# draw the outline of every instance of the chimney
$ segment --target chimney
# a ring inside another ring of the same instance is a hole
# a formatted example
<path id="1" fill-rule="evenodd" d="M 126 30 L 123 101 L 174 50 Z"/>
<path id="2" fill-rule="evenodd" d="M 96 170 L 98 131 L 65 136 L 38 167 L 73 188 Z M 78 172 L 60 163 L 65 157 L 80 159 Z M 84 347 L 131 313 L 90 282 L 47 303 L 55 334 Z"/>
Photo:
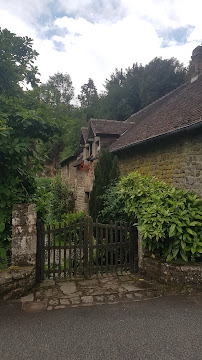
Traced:
<path id="1" fill-rule="evenodd" d="M 200 45 L 193 50 L 191 60 L 192 58 L 191 67 L 191 83 L 198 79 L 198 76 L 201 72 L 202 74 L 202 46 Z"/>

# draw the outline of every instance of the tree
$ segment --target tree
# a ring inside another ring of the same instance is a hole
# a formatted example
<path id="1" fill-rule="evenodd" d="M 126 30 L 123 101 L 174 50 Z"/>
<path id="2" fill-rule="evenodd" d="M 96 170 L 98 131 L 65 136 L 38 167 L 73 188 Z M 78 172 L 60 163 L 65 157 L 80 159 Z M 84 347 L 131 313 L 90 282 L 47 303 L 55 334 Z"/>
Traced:
<path id="1" fill-rule="evenodd" d="M 79 98 L 82 107 L 86 108 L 92 106 L 98 98 L 97 90 L 95 86 L 94 81 L 90 78 L 89 77 L 88 83 L 81 86 L 81 92 L 79 96 L 78 94 L 78 100 Z"/>
<path id="2" fill-rule="evenodd" d="M 137 112 L 144 107 L 173 90 L 186 81 L 186 73 L 187 71 L 179 61 L 174 58 L 163 60 L 160 58 L 154 58 L 149 64 L 144 67 L 142 65 L 134 64 L 123 72 L 122 70 L 115 69 L 115 71 L 105 83 L 106 92 L 104 96 L 100 97 L 96 106 L 96 110 L 95 114 L 100 118 L 113 119 L 120 121 L 126 120 L 130 115 Z"/>
<path id="3" fill-rule="evenodd" d="M 27 37 L 19 37 L 12 33 L 6 29 L 2 30 L 0 29 L 0 94 L 3 94 L 7 96 L 18 96 L 22 95 L 22 86 L 26 84 L 31 84 L 32 87 L 36 86 L 39 81 L 37 78 L 38 73 L 38 69 L 34 65 L 34 61 L 39 53 L 32 49 L 33 40 Z"/>
<path id="4" fill-rule="evenodd" d="M 83 85 L 81 88 L 81 92 L 79 96 L 78 94 L 78 99 L 80 100 L 81 106 L 86 115 L 86 120 L 88 121 L 90 118 L 95 117 L 99 97 L 98 96 L 97 90 L 95 86 L 94 81 L 90 78 L 89 77 L 88 83 Z"/>
<path id="5" fill-rule="evenodd" d="M 165 95 L 179 86 L 185 81 L 186 75 L 186 69 L 178 60 L 174 58 L 162 60 L 162 58 L 155 57 L 149 64 L 145 66 L 141 84 L 140 88 L 141 108 L 146 106 L 161 97 Z"/>
<path id="6" fill-rule="evenodd" d="M 41 85 L 40 88 L 40 98 L 48 104 L 55 107 L 62 104 L 65 105 L 69 105 L 74 95 L 74 89 L 72 83 L 71 78 L 69 74 L 64 74 L 59 72 L 51 76 L 47 82 L 47 83 Z"/>
<path id="7" fill-rule="evenodd" d="M 91 216 L 92 216 L 94 220 L 99 217 L 99 213 L 103 210 L 104 200 L 103 196 L 106 190 L 110 184 L 118 179 L 119 175 L 118 158 L 111 153 L 110 153 L 108 149 L 104 149 L 99 157 L 99 159 L 95 166 L 94 172 L 95 178 L 93 184 L 93 188 L 90 194 L 89 207 L 89 212 Z"/>
<path id="8" fill-rule="evenodd" d="M 126 79 L 126 75 L 121 68 L 121 70 L 118 70 L 116 67 L 115 72 L 116 73 L 112 73 L 110 77 L 110 80 L 106 79 L 105 83 L 105 87 L 108 92 L 109 92 L 112 87 L 122 87 Z"/>
<path id="9" fill-rule="evenodd" d="M 0 136 L 0 199 L 0 248 L 6 249 L 8 245 L 8 240 L 11 235 L 11 215 L 13 204 L 18 203 L 29 202 L 36 189 L 35 178 L 36 172 L 40 169 L 41 160 L 38 153 L 38 142 L 48 137 L 47 125 L 42 122 L 36 111 L 28 110 L 23 107 L 22 101 L 16 98 L 7 98 L 0 96 L 0 117 L 1 127 Z"/>

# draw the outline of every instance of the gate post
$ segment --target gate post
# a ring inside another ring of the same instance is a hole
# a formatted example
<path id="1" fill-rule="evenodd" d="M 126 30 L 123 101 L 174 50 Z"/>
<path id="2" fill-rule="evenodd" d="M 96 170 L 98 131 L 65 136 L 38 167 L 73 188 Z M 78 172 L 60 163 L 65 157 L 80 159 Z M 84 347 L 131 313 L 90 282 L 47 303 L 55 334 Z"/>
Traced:
<path id="1" fill-rule="evenodd" d="M 37 240 L 36 227 L 36 213 L 34 204 L 16 204 L 13 206 L 12 217 L 12 266 L 19 266 L 23 267 L 28 266 L 36 266 L 36 244 Z"/>
<path id="2" fill-rule="evenodd" d="M 138 257 L 139 253 L 138 248 L 138 231 L 137 226 L 133 226 L 133 230 L 134 244 L 134 272 L 138 272 Z M 135 219 L 135 223 L 137 223 L 137 219 Z"/>
<path id="3" fill-rule="evenodd" d="M 44 271 L 45 257 L 44 250 L 45 242 L 44 225 L 43 221 L 41 219 L 37 219 L 37 244 L 36 263 L 36 281 L 39 282 L 42 280 L 44 280 Z"/>
<path id="4" fill-rule="evenodd" d="M 130 223 L 130 231 L 129 229 L 130 235 L 130 243 L 129 254 L 130 268 L 130 272 L 133 273 L 138 272 L 138 234 L 137 227 L 132 225 L 132 223 Z M 137 222 L 136 220 L 135 222 Z"/>

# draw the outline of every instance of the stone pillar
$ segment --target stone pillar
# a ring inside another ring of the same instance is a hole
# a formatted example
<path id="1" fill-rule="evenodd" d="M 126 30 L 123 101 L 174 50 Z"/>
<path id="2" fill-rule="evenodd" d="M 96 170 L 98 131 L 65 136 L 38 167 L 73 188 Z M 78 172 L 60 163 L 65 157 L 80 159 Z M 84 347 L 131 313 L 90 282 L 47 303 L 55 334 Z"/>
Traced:
<path id="1" fill-rule="evenodd" d="M 36 224 L 37 216 L 35 210 L 35 204 L 17 204 L 13 206 L 12 219 L 12 266 L 36 266 L 36 257 L 37 237 L 37 233 Z"/>

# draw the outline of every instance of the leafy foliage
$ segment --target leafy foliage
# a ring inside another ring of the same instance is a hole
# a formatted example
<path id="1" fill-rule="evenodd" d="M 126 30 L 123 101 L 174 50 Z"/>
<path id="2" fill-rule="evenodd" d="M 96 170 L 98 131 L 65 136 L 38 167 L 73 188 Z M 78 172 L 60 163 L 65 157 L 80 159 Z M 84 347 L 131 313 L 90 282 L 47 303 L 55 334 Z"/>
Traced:
<path id="1" fill-rule="evenodd" d="M 73 209 L 73 201 L 72 192 L 69 187 L 67 183 L 63 184 L 59 173 L 57 176 L 53 179 L 51 187 L 50 206 L 50 217 L 52 220 L 61 221 L 63 215 L 68 213 L 72 211 Z"/>
<path id="2" fill-rule="evenodd" d="M 64 74 L 59 72 L 49 77 L 49 79 L 46 84 L 42 84 L 40 87 L 40 97 L 43 101 L 51 106 L 56 107 L 61 104 L 68 105 L 72 99 L 74 95 L 74 89 L 72 83 L 71 78 L 69 74 Z"/>
<path id="3" fill-rule="evenodd" d="M 0 94 L 3 94 L 7 96 L 19 96 L 22 92 L 21 86 L 26 83 L 31 85 L 33 87 L 37 84 L 39 80 L 37 79 L 38 69 L 33 64 L 38 54 L 35 50 L 32 49 L 32 40 L 27 37 L 18 37 L 14 34 L 9 31 L 10 30 L 0 28 Z"/>
<path id="4" fill-rule="evenodd" d="M 63 214 L 62 217 L 62 224 L 65 223 L 68 225 L 71 223 L 74 224 L 74 223 L 78 223 L 79 221 L 83 221 L 85 217 L 86 216 L 84 212 L 80 211 L 78 212 L 70 212 L 67 214 Z"/>
<path id="5" fill-rule="evenodd" d="M 123 199 L 120 193 L 119 188 L 120 187 L 119 183 L 112 183 L 106 190 L 102 196 L 103 204 L 103 210 L 100 211 L 99 216 L 100 221 L 104 223 L 108 223 L 111 221 L 115 222 L 116 221 L 123 223 L 128 223 L 133 220 L 134 220 L 134 216 L 129 216 L 126 212 L 124 208 L 124 204 Z"/>
<path id="6" fill-rule="evenodd" d="M 137 173 L 132 173 L 122 178 L 119 184 L 109 189 L 105 196 L 105 208 L 101 214 L 105 220 L 113 219 L 111 214 L 117 215 L 118 220 L 136 218 L 138 219 L 138 228 L 143 238 L 143 245 L 150 251 L 164 256 L 168 262 L 174 259 L 182 259 L 185 261 L 195 261 L 201 259 L 202 249 L 202 207 L 198 198 L 193 194 L 187 191 L 170 187 L 163 182 L 158 181 L 154 178 L 145 176 L 141 176 Z M 118 209 L 122 202 L 122 210 Z"/>
<path id="7" fill-rule="evenodd" d="M 183 66 L 176 58 L 164 59 L 155 57 L 150 63 L 145 66 L 139 65 L 136 63 L 124 71 L 122 70 L 115 69 L 115 72 L 111 74 L 110 79 L 106 79 L 105 86 L 106 92 L 100 96 L 93 113 L 91 117 L 110 119 L 114 119 L 120 121 L 127 119 L 131 114 L 135 113 L 141 109 L 179 86 L 186 81 L 187 70 Z"/>
<path id="8" fill-rule="evenodd" d="M 90 77 L 87 83 L 82 86 L 81 87 L 81 91 L 79 96 L 78 94 L 78 98 L 81 104 L 81 107 L 86 115 L 86 119 L 88 120 L 92 117 L 94 116 L 98 103 L 99 98 L 98 95 L 96 87 L 93 80 Z"/>
<path id="9" fill-rule="evenodd" d="M 51 178 L 47 177 L 36 177 L 36 188 L 35 193 L 32 199 L 33 203 L 36 204 L 36 209 L 38 217 L 40 218 L 45 222 L 47 222 L 50 205 L 51 189 Z"/>
<path id="10" fill-rule="evenodd" d="M 99 213 L 103 208 L 104 205 L 102 196 L 106 190 L 109 185 L 114 181 L 118 179 L 119 175 L 118 158 L 111 153 L 110 153 L 108 149 L 104 149 L 99 157 L 99 161 L 95 164 L 94 173 L 95 178 L 93 184 L 93 188 L 90 194 L 89 207 L 89 212 L 91 216 L 95 219 L 98 217 Z"/>

